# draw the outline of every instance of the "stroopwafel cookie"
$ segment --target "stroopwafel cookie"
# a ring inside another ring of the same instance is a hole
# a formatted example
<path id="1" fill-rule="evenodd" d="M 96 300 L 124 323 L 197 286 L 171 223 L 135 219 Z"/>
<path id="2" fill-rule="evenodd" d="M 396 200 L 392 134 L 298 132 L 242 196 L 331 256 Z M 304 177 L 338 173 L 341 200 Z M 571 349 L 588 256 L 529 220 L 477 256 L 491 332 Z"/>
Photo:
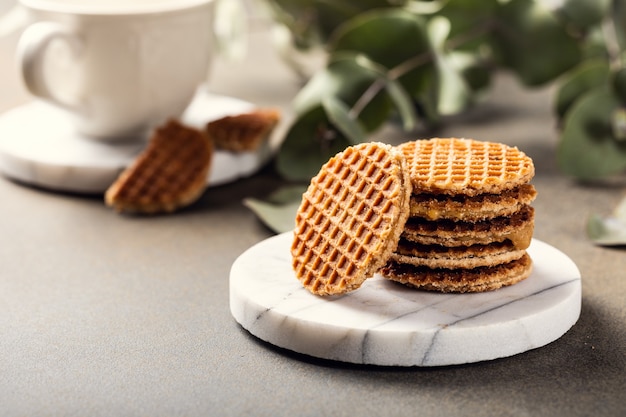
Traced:
<path id="1" fill-rule="evenodd" d="M 418 267 L 404 263 L 389 262 L 381 271 L 383 275 L 394 281 L 419 289 L 450 293 L 482 292 L 494 290 L 517 283 L 527 278 L 532 273 L 532 260 L 526 252 L 520 259 L 504 263 L 499 263 L 489 266 L 483 266 L 472 268 L 456 268 L 452 269 L 442 268 L 431 268 L 424 266 Z"/>
<path id="2" fill-rule="evenodd" d="M 530 184 L 525 184 L 510 190 L 506 190 L 498 194 L 487 193 L 470 196 L 458 194 L 451 198 L 446 194 L 434 194 L 426 193 L 414 194 L 411 198 L 410 208 L 412 216 L 425 218 L 429 220 L 446 219 L 452 219 L 474 221 L 510 215 L 520 210 L 525 206 L 530 204 L 536 197 L 536 189 Z"/>
<path id="3" fill-rule="evenodd" d="M 266 141 L 280 120 L 281 114 L 278 109 L 269 108 L 265 109 L 257 109 L 247 113 L 228 116 L 207 123 L 206 127 L 206 131 L 213 141 L 216 149 L 226 150 L 236 152 L 254 151 L 258 149 L 262 143 Z"/>
<path id="4" fill-rule="evenodd" d="M 314 294 L 331 295 L 346 293 L 359 287 L 385 264 L 396 247 L 408 216 L 411 185 L 401 154 L 391 146 L 379 143 L 366 143 L 347 148 L 329 160 L 311 181 L 297 212 L 291 253 L 293 269 L 304 287 Z"/>
<path id="5" fill-rule="evenodd" d="M 205 188 L 213 154 L 213 147 L 211 141 L 204 132 L 184 125 L 176 121 L 172 120 L 154 131 L 146 148 L 127 169 L 123 171 L 117 179 L 108 189 L 105 194 L 105 203 L 119 212 L 128 212 L 152 214 L 162 212 L 172 212 L 193 202 L 200 197 Z"/>
<path id="6" fill-rule="evenodd" d="M 439 244 L 447 247 L 466 246 L 470 244 L 487 244 L 493 242 L 511 241 L 516 249 L 526 249 L 530 244 L 534 230 L 534 208 L 526 205 L 516 212 L 509 216 L 502 216 L 473 222 L 446 218 L 432 221 L 419 217 L 410 217 L 405 226 L 403 235 L 407 240 L 422 244 Z"/>
<path id="7" fill-rule="evenodd" d="M 418 140 L 404 143 L 399 146 L 405 157 L 414 189 L 422 193 L 472 196 L 485 193 L 498 194 L 505 190 L 510 190 L 529 182 L 534 175 L 534 166 L 531 159 L 518 149 L 500 143 L 486 142 L 469 139 L 449 138 L 435 138 L 428 140 Z"/>
<path id="8" fill-rule="evenodd" d="M 466 246 L 447 247 L 440 245 L 421 245 L 401 239 L 396 251 L 391 256 L 390 261 L 417 266 L 426 266 L 430 268 L 444 268 L 448 269 L 463 268 L 473 268 L 493 265 L 510 262 L 520 258 L 527 252 L 522 249 L 516 249 L 512 243 L 507 240 L 485 244 L 474 244 Z"/>

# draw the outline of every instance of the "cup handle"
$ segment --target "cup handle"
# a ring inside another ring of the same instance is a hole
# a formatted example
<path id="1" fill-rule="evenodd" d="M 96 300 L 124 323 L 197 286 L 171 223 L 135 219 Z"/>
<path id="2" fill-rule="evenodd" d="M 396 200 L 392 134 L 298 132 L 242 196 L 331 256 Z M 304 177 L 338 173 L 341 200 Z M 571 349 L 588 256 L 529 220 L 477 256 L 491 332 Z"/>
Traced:
<path id="1" fill-rule="evenodd" d="M 19 40 L 17 48 L 17 61 L 21 68 L 22 75 L 26 88 L 34 95 L 50 102 L 58 106 L 74 111 L 78 111 L 79 106 L 73 103 L 69 103 L 59 99 L 51 88 L 46 78 L 44 70 L 45 62 L 45 52 L 53 41 L 58 39 L 64 41 L 70 48 L 73 54 L 77 56 L 81 53 L 82 47 L 82 43 L 78 35 L 60 24 L 53 22 L 39 22 L 33 24 L 26 28 Z"/>

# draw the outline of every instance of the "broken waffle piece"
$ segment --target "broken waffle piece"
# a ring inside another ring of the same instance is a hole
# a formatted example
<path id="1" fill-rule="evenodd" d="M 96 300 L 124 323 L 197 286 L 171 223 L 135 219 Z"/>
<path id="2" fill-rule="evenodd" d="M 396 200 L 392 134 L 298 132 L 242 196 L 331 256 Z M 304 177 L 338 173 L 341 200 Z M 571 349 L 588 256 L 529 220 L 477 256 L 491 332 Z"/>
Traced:
<path id="1" fill-rule="evenodd" d="M 171 120 L 155 130 L 146 148 L 127 169 L 123 171 L 117 179 L 108 189 L 105 194 L 105 203 L 119 212 L 140 213 L 148 214 L 173 212 L 194 202 L 200 197 L 206 186 L 208 174 L 213 156 L 213 146 L 210 139 L 205 132 L 186 126 L 175 120 Z"/>
<path id="2" fill-rule="evenodd" d="M 216 149 L 238 152 L 254 151 L 258 149 L 262 144 L 268 140 L 271 133 L 279 122 L 281 115 L 280 110 L 268 108 L 269 109 L 257 109 L 250 112 L 236 115 L 226 116 L 207 123 L 206 127 L 206 131 L 215 144 Z"/>

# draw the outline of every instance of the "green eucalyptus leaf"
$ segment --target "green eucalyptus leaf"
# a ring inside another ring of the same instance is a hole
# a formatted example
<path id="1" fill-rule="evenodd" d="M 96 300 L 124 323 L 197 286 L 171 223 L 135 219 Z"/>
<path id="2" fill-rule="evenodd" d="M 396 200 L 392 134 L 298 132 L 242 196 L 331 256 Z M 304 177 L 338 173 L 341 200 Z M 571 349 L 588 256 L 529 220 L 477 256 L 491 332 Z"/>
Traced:
<path id="1" fill-rule="evenodd" d="M 457 70 L 462 77 L 467 87 L 470 91 L 467 93 L 480 93 L 487 90 L 491 82 L 491 72 L 481 56 L 479 54 L 463 51 L 450 51 L 447 56 L 452 66 L 457 69 Z"/>
<path id="2" fill-rule="evenodd" d="M 306 186 L 295 185 L 297 186 L 287 186 L 279 189 L 273 193 L 265 200 L 261 200 L 253 198 L 248 198 L 244 199 L 244 205 L 253 211 L 262 222 L 269 228 L 276 233 L 288 232 L 294 228 L 295 216 L 302 199 L 302 195 L 306 190 Z"/>
<path id="3" fill-rule="evenodd" d="M 289 26 L 299 38 L 310 44 L 312 39 L 316 39 L 320 42 L 326 43 L 338 26 L 361 12 L 371 9 L 389 6 L 389 2 L 385 0 L 334 0 L 330 1 L 316 0 L 267 0 L 275 16 Z"/>
<path id="4" fill-rule="evenodd" d="M 379 74 L 379 80 L 392 101 L 402 120 L 404 129 L 410 131 L 416 127 L 418 119 L 414 104 L 410 95 L 399 81 L 395 79 L 389 78 L 389 71 L 383 66 L 373 61 L 365 55 L 360 54 L 355 57 L 358 64 Z"/>
<path id="5" fill-rule="evenodd" d="M 320 105 L 299 116 L 288 131 L 276 157 L 276 167 L 279 173 L 286 179 L 296 181 L 309 181 L 330 158 L 351 144 L 332 124 L 328 118 L 322 106 Z"/>
<path id="6" fill-rule="evenodd" d="M 425 20 L 419 16 L 399 8 L 390 8 L 366 12 L 354 17 L 339 28 L 329 46 L 331 52 L 352 51 L 362 54 L 389 70 L 395 70 L 392 80 L 397 78 L 412 95 L 423 93 L 429 86 L 432 70 L 432 60 L 430 56 L 430 45 L 425 30 Z"/>
<path id="7" fill-rule="evenodd" d="M 617 69 L 612 75 L 611 82 L 612 88 L 615 93 L 622 103 L 626 103 L 626 67 Z"/>
<path id="8" fill-rule="evenodd" d="M 307 18 L 306 9 L 311 6 L 311 0 L 264 0 L 268 6 L 267 10 L 272 18 L 278 25 L 278 27 L 285 27 L 289 29 L 291 36 L 291 40 L 295 49 L 303 51 L 313 48 L 324 43 L 325 41 L 318 25 L 316 19 Z"/>
<path id="9" fill-rule="evenodd" d="M 563 0 L 562 4 L 558 7 L 557 11 L 565 20 L 581 29 L 586 29 L 595 25 L 599 24 L 608 13 L 610 9 L 612 0 Z"/>
<path id="10" fill-rule="evenodd" d="M 587 224 L 587 236 L 596 244 L 604 246 L 617 246 L 626 245 L 626 222 L 620 221 L 612 217 L 606 218 L 593 213 L 589 218 Z"/>
<path id="11" fill-rule="evenodd" d="M 618 141 L 622 142 L 626 142 L 626 108 L 621 107 L 613 110 L 611 115 L 611 119 L 612 133 L 614 138 Z"/>
<path id="12" fill-rule="evenodd" d="M 451 115 L 456 114 L 466 109 L 472 98 L 471 92 L 462 75 L 445 59 L 440 59 L 438 63 L 439 89 L 438 93 L 437 108 L 440 115 Z"/>
<path id="13" fill-rule="evenodd" d="M 626 144 L 618 142 L 613 136 L 611 115 L 620 105 L 617 99 L 606 85 L 589 92 L 582 96 L 572 107 L 564 119 L 564 127 L 557 154 L 559 166 L 565 173 L 581 179 L 594 179 L 618 173 L 626 169 Z"/>
<path id="14" fill-rule="evenodd" d="M 582 53 L 581 62 L 588 60 L 600 60 L 607 61 L 607 48 L 605 34 L 601 25 L 600 25 L 587 29 L 584 39 L 579 39 Z"/>
<path id="15" fill-rule="evenodd" d="M 590 60 L 582 63 L 566 75 L 559 88 L 556 94 L 555 105 L 555 111 L 558 117 L 562 118 L 580 96 L 593 89 L 606 84 L 609 76 L 609 64 L 604 60 Z"/>
<path id="16" fill-rule="evenodd" d="M 497 15 L 496 33 L 491 38 L 492 46 L 498 59 L 503 66 L 515 72 L 523 83 L 530 86 L 537 86 L 553 80 L 579 62 L 581 55 L 581 49 L 575 38 L 568 33 L 566 28 L 541 2 L 533 0 L 510 0 L 501 6 Z"/>
<path id="17" fill-rule="evenodd" d="M 307 190 L 308 186 L 309 185 L 298 184 L 294 185 L 289 185 L 283 186 L 274 191 L 269 195 L 267 197 L 266 202 L 277 205 L 289 204 L 295 201 L 299 202 L 302 198 L 302 194 Z"/>
<path id="18" fill-rule="evenodd" d="M 300 203 L 299 201 L 281 205 L 273 204 L 264 201 L 251 198 L 244 199 L 244 205 L 253 211 L 262 222 L 269 228 L 276 233 L 280 233 L 292 230 L 294 226 L 295 213 L 296 213 Z"/>
<path id="19" fill-rule="evenodd" d="M 445 43 L 450 33 L 451 25 L 450 20 L 443 16 L 436 16 L 430 20 L 427 26 L 427 31 L 431 44 L 434 49 L 438 51 L 442 51 L 445 47 Z"/>
<path id="20" fill-rule="evenodd" d="M 405 9 L 411 12 L 419 15 L 426 14 L 433 14 L 441 11 L 446 4 L 450 0 L 408 0 L 405 5 Z"/>
<path id="21" fill-rule="evenodd" d="M 623 51 L 626 49 L 626 1 L 621 0 L 617 0 L 613 2 L 612 12 L 610 16 L 615 27 L 615 33 L 617 37 L 617 41 L 619 45 L 619 49 Z"/>
<path id="22" fill-rule="evenodd" d="M 438 79 L 437 90 L 437 110 L 440 115 L 451 115 L 457 113 L 466 108 L 471 99 L 471 92 L 463 77 L 461 72 L 454 67 L 453 62 L 446 53 L 445 48 L 445 44 L 450 31 L 451 25 L 449 20 L 442 16 L 437 16 L 430 21 L 428 25 L 428 32 L 434 53 Z"/>
<path id="23" fill-rule="evenodd" d="M 355 81 L 363 79 L 369 83 L 375 78 L 365 71 L 358 68 L 350 68 L 349 63 L 337 60 L 328 63 L 327 67 L 321 70 L 314 75 L 298 93 L 294 100 L 293 105 L 294 109 L 297 114 L 303 114 L 320 105 L 326 96 L 336 96 L 340 97 L 344 96 L 351 90 L 357 87 L 350 84 Z M 353 84 L 360 84 L 359 81 Z M 348 82 L 343 82 L 348 79 Z"/>
<path id="24" fill-rule="evenodd" d="M 380 77 L 380 72 L 366 63 L 362 55 L 355 53 L 343 53 L 333 55 L 327 67 L 316 74 L 298 94 L 293 102 L 297 114 L 302 114 L 313 108 L 322 106 L 323 101 L 328 97 L 333 97 L 351 106 L 355 104 L 370 88 Z M 378 93 L 374 95 L 358 115 L 360 122 L 367 133 L 373 131 L 386 122 L 392 107 L 392 103 L 387 95 Z"/>
<path id="25" fill-rule="evenodd" d="M 373 61 L 381 64 L 388 68 L 392 68 L 414 56 L 428 50 L 429 45 L 425 32 L 425 20 L 420 17 L 399 8 L 390 8 L 366 12 L 355 16 L 338 29 L 336 34 L 329 46 L 331 52 L 346 51 L 357 51 L 367 56 Z"/>
<path id="26" fill-rule="evenodd" d="M 496 12 L 501 6 L 499 0 L 448 0 L 444 4 L 440 12 L 436 15 L 445 17 L 451 22 L 451 29 L 448 37 L 456 50 L 471 51 L 475 53 L 480 53 L 484 46 L 493 28 Z"/>
<path id="27" fill-rule="evenodd" d="M 389 6 L 389 0 L 318 0 L 314 2 L 317 15 L 317 21 L 321 28 L 325 39 L 330 40 L 337 29 L 347 21 L 353 18 L 353 16 L 361 14 L 369 10 L 376 9 Z"/>
<path id="28" fill-rule="evenodd" d="M 371 59 L 366 55 L 362 53 L 348 52 L 338 52 L 334 56 L 336 60 L 336 57 L 354 57 L 355 62 L 360 66 L 380 76 L 386 76 L 388 72 L 387 68 Z"/>
<path id="29" fill-rule="evenodd" d="M 589 217 L 587 224 L 587 236 L 596 244 L 604 246 L 626 246 L 626 197 L 618 205 L 611 216 L 602 216 L 594 213 Z"/>
<path id="30" fill-rule="evenodd" d="M 322 100 L 322 105 L 329 119 L 334 126 L 341 131 L 346 138 L 353 144 L 363 143 L 368 136 L 357 120 L 350 112 L 350 108 L 338 98 L 331 96 L 327 96 Z"/>
<path id="31" fill-rule="evenodd" d="M 403 127 L 405 131 L 410 131 L 416 128 L 418 117 L 415 110 L 415 107 L 409 94 L 399 82 L 394 80 L 386 80 L 385 86 L 386 90 L 395 106 L 395 107 L 403 122 Z"/>

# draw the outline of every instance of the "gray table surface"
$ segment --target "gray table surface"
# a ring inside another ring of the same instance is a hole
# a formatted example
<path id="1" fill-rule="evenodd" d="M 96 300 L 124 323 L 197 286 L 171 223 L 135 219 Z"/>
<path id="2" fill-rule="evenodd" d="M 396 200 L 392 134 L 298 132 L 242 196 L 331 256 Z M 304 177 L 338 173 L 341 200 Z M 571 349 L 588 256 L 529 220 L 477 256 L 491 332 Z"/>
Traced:
<path id="1" fill-rule="evenodd" d="M 272 416 L 321 415 L 344 416 L 461 416 L 626 416 L 626 251 L 596 247 L 587 240 L 583 227 L 590 212 L 608 213 L 624 195 L 625 183 L 583 187 L 560 174 L 554 163 L 557 135 L 551 109 L 552 90 L 525 91 L 507 76 L 501 76 L 486 101 L 450 123 L 436 134 L 506 142 L 519 147 L 535 159 L 537 173 L 534 183 L 538 190 L 535 237 L 560 249 L 575 261 L 583 274 L 583 311 L 577 324 L 560 339 L 544 347 L 509 358 L 468 365 L 437 368 L 392 368 L 346 365 L 299 356 L 262 343 L 240 328 L 230 315 L 228 303 L 229 268 L 240 252 L 272 235 L 242 203 L 243 197 L 263 197 L 281 183 L 269 169 L 251 178 L 208 190 L 197 204 L 177 214 L 153 217 L 119 216 L 103 205 L 101 197 L 60 194 L 18 184 L 0 177 L 0 415 L 5 416 Z M 243 61 L 216 60 L 209 84 L 212 91 L 245 99 L 260 105 L 281 106 L 289 119 L 291 100 L 299 87 L 298 79 L 280 61 L 263 32 L 251 35 L 249 53 Z M 0 112 L 30 100 L 16 74 L 13 58 L 16 36 L 0 39 Z"/>

